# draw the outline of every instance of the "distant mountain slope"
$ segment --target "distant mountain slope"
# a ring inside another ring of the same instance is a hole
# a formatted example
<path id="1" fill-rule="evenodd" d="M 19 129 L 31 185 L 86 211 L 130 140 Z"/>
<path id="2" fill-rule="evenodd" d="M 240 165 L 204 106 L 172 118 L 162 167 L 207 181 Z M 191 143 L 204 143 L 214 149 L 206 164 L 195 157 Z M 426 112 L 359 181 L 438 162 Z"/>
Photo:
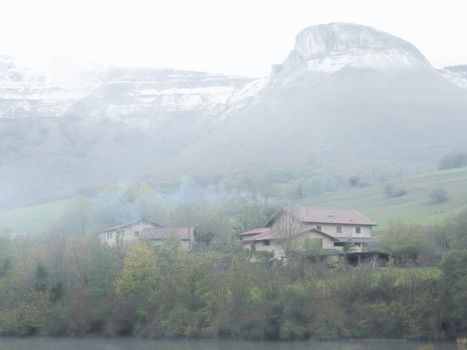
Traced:
<path id="1" fill-rule="evenodd" d="M 254 79 L 180 70 L 136 69 L 110 68 L 103 73 L 101 84 L 91 93 L 85 97 L 76 101 L 66 112 L 67 115 L 85 116 L 90 121 L 102 118 L 107 118 L 124 123 L 145 128 L 149 125 L 158 127 L 171 118 L 190 117 L 200 117 L 206 119 L 214 119 L 222 114 L 236 103 L 242 103 L 244 99 L 248 100 L 248 96 L 240 96 L 239 92 L 243 92 Z"/>
<path id="2" fill-rule="evenodd" d="M 273 66 L 271 75 L 263 80 L 187 71 L 144 68 L 111 68 L 102 66 L 61 63 L 50 66 L 32 65 L 2 56 L 0 62 L 0 209 L 70 196 L 82 189 L 97 188 L 107 183 L 149 176 L 154 182 L 173 181 L 183 176 L 208 178 L 218 182 L 228 178 L 235 183 L 242 177 L 260 176 L 269 181 L 289 181 L 294 177 L 318 177 L 335 189 L 351 175 L 362 174 L 370 178 L 387 178 L 398 174 L 429 169 L 445 153 L 453 149 L 464 148 L 467 143 L 467 89 L 463 88 L 465 68 L 451 67 L 436 71 L 419 50 L 404 40 L 368 27 L 349 23 L 332 23 L 308 27 L 297 35 L 295 46 L 282 64 Z"/>
<path id="3" fill-rule="evenodd" d="M 158 118 L 158 114 L 196 111 L 212 116 L 220 114 L 234 104 L 250 97 L 247 90 L 255 79 L 199 72 L 168 69 L 108 67 L 101 65 L 81 64 L 58 59 L 49 62 L 35 61 L 27 61 L 9 56 L 0 56 L 0 118 L 16 118 L 61 117 L 69 115 L 83 116 L 90 120 L 101 118 L 109 118 L 130 124 L 137 124 L 140 120 L 143 127 Z"/>
<path id="4" fill-rule="evenodd" d="M 16 62 L 12 57 L 0 57 L 0 209 L 58 198 L 71 195 L 81 188 L 95 188 L 110 182 L 142 176 L 160 167 L 163 162 L 197 139 L 207 129 L 222 121 L 228 115 L 248 104 L 254 98 L 260 82 L 253 79 L 198 72 L 144 68 L 136 69 L 66 64 L 45 66 L 24 62 Z"/>
<path id="5" fill-rule="evenodd" d="M 310 27 L 298 34 L 295 47 L 283 64 L 274 67 L 272 75 L 256 100 L 180 155 L 174 161 L 175 167 L 180 164 L 201 164 L 212 171 L 222 169 L 227 172 L 249 163 L 253 172 L 255 163 L 259 173 L 268 168 L 296 166 L 307 163 L 321 165 L 327 163 L 339 164 L 343 174 L 361 171 L 371 172 L 383 166 L 392 170 L 433 165 L 445 151 L 466 145 L 467 138 L 467 91 L 458 87 L 435 70 L 415 47 L 405 41 L 367 27 L 352 24 L 334 23 Z"/>

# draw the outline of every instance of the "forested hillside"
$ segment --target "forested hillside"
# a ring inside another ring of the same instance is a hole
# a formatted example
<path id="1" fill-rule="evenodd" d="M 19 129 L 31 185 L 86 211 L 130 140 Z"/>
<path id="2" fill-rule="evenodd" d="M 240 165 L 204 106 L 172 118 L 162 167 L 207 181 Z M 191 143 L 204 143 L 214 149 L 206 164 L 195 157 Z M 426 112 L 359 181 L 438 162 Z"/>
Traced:
<path id="1" fill-rule="evenodd" d="M 182 252 L 176 238 L 156 250 L 142 242 L 134 244 L 126 251 L 108 247 L 88 236 L 78 237 L 57 232 L 39 239 L 21 238 L 0 240 L 0 335 L 28 336 L 33 335 L 97 335 L 114 336 L 131 335 L 143 337 L 208 337 L 289 340 L 293 339 L 404 338 L 447 339 L 465 334 L 467 314 L 465 288 L 467 275 L 465 250 L 445 250 L 439 266 L 439 252 L 435 260 L 417 258 L 404 254 L 386 268 L 374 268 L 370 265 L 353 268 L 342 261 L 331 266 L 319 262 L 319 251 L 308 252 L 289 260 L 286 265 L 271 262 L 268 256 L 257 254 L 253 263 L 250 254 L 234 244 L 201 248 L 194 254 Z M 459 241 L 454 231 L 449 231 L 447 247 L 467 248 L 465 240 Z M 460 224 L 467 225 L 465 214 L 457 219 Z"/>

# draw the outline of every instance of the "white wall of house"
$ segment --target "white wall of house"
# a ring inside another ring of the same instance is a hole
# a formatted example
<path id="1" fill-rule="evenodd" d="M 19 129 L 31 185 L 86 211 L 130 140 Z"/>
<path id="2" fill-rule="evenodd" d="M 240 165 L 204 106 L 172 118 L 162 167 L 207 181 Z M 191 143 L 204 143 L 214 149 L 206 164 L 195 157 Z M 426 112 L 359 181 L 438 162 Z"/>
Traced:
<path id="1" fill-rule="evenodd" d="M 335 249 L 334 245 L 334 241 L 330 237 L 324 236 L 316 232 L 311 231 L 304 234 L 297 238 L 298 240 L 302 239 L 307 239 L 320 240 L 321 242 L 321 248 L 326 249 Z"/>
<path id="2" fill-rule="evenodd" d="M 305 229 L 313 226 L 318 228 L 319 230 L 337 238 L 371 238 L 372 234 L 372 226 L 366 225 L 360 225 L 325 223 L 307 223 L 305 224 L 301 223 L 291 215 L 287 214 L 281 214 L 274 222 L 271 226 L 272 231 L 275 236 L 287 237 L 294 233 L 297 233 Z M 340 233 L 338 229 L 340 226 Z M 359 233 L 357 228 L 359 228 Z"/>
<path id="3" fill-rule="evenodd" d="M 365 225 L 353 225 L 331 224 L 324 224 L 316 223 L 311 225 L 316 227 L 320 226 L 321 228 L 320 230 L 334 237 L 339 238 L 371 238 L 372 234 L 372 227 Z M 359 234 L 357 228 L 360 228 L 360 232 Z M 338 228 L 340 227 L 340 233 L 338 229 Z"/>
<path id="4" fill-rule="evenodd" d="M 249 245 L 247 245 L 247 247 L 252 248 L 259 252 L 272 252 L 274 257 L 277 258 L 285 257 L 285 253 L 283 247 L 279 243 L 274 240 L 270 241 L 261 241 L 253 242 Z M 265 242 L 269 242 L 269 244 L 267 243 Z"/>
<path id="5" fill-rule="evenodd" d="M 323 235 L 317 232 L 310 231 L 303 234 L 298 235 L 288 239 L 292 241 L 289 244 L 289 249 L 295 249 L 299 251 L 306 247 L 306 240 L 310 239 L 319 243 L 322 249 L 336 249 L 333 244 L 334 242 L 331 238 Z M 286 256 L 284 248 L 288 245 L 286 244 L 284 245 L 281 240 L 272 240 L 268 241 L 256 241 L 251 243 L 246 247 L 252 248 L 259 252 L 264 251 L 273 253 L 275 258 L 282 258 Z"/>
<path id="6" fill-rule="evenodd" d="M 119 244 L 122 245 L 130 245 L 135 239 L 139 239 L 143 230 L 146 228 L 152 228 L 156 226 L 152 224 L 147 222 L 141 222 L 139 223 L 100 234 L 101 241 L 111 246 L 115 246 Z"/>
<path id="7" fill-rule="evenodd" d="M 107 244 L 113 247 L 119 245 L 123 246 L 127 246 L 131 245 L 134 241 L 140 239 L 142 233 L 145 228 L 153 228 L 157 226 L 147 222 L 140 222 L 133 225 L 128 226 L 113 230 L 108 232 L 102 233 L 99 236 L 102 242 Z M 191 252 L 194 241 L 194 235 L 191 236 L 191 241 L 187 240 L 181 240 L 181 249 L 184 251 Z M 154 246 L 159 246 L 163 244 L 166 240 L 151 240 L 150 243 Z"/>

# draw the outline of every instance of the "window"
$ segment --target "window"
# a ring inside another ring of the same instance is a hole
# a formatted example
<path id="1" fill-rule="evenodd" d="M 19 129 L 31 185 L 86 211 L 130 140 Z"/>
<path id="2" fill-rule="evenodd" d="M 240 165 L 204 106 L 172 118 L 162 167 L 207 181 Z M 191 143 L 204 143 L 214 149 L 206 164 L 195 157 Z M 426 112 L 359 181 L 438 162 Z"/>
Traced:
<path id="1" fill-rule="evenodd" d="M 110 233 L 107 233 L 107 238 L 108 240 L 112 238 L 112 232 L 108 232 Z"/>
<path id="2" fill-rule="evenodd" d="M 361 227 L 360 226 L 356 226 L 355 231 L 358 235 L 359 234 L 361 233 Z"/>
<path id="3" fill-rule="evenodd" d="M 140 238 L 140 232 L 139 231 L 135 231 L 134 233 L 134 237 L 138 238 L 139 236 Z"/>
<path id="4" fill-rule="evenodd" d="M 265 240 L 264 242 L 263 240 L 263 245 L 266 246 L 270 246 L 271 243 L 270 240 Z"/>
<path id="5" fill-rule="evenodd" d="M 342 233 L 342 226 L 336 226 L 336 233 Z"/>
<path id="6" fill-rule="evenodd" d="M 317 225 L 316 228 L 317 230 L 321 231 L 322 230 L 322 226 L 321 225 Z"/>

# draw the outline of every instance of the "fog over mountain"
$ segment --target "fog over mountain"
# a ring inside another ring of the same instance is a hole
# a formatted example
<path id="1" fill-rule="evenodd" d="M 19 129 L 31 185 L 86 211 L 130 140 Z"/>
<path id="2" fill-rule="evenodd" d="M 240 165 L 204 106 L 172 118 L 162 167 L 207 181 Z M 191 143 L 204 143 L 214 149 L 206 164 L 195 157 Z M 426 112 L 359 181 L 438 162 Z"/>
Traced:
<path id="1" fill-rule="evenodd" d="M 448 79 L 452 81 L 457 85 L 462 88 L 467 88 L 467 65 L 459 65 L 457 66 L 452 66 L 446 67 L 442 70 L 440 72 Z"/>
<path id="2" fill-rule="evenodd" d="M 117 180 L 148 177 L 154 181 L 165 181 L 183 176 L 227 176 L 235 174 L 268 176 L 282 168 L 315 176 L 345 178 L 354 174 L 379 174 L 384 168 L 388 174 L 432 167 L 443 153 L 466 145 L 467 138 L 467 67 L 463 66 L 434 69 L 420 51 L 411 44 L 397 37 L 360 25 L 344 23 L 333 23 L 306 28 L 297 35 L 295 46 L 283 63 L 273 66 L 270 77 L 258 79 L 197 72 L 149 68 L 131 69 L 89 65 L 69 67 L 64 63 L 47 68 L 28 65 L 7 56 L 0 56 L 0 209 L 72 194 L 81 188 L 94 188 Z"/>
<path id="3" fill-rule="evenodd" d="M 334 23 L 310 27 L 298 34 L 295 47 L 283 64 L 274 66 L 269 80 L 255 101 L 202 140 L 196 146 L 186 150 L 186 162 L 199 156 L 208 160 L 207 165 L 222 161 L 228 166 L 234 162 L 238 165 L 249 159 L 256 164 L 285 164 L 292 159 L 322 163 L 330 160 L 340 162 L 343 172 L 375 168 L 381 166 L 412 167 L 433 162 L 446 150 L 462 146 L 467 138 L 465 132 L 467 125 L 467 91 L 459 88 L 453 75 L 440 74 L 414 46 L 403 40 L 367 27 L 352 24 Z"/>

